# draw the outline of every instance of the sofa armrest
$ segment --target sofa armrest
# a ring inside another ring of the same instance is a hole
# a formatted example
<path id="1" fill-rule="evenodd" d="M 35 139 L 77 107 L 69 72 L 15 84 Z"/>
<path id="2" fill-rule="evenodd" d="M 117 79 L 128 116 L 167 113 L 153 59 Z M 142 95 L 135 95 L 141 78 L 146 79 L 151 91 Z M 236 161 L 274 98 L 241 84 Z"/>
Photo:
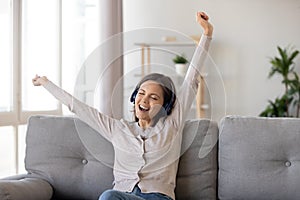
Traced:
<path id="1" fill-rule="evenodd" d="M 17 174 L 19 175 L 14 175 L 5 177 L 0 179 L 0 181 L 3 180 L 19 180 L 24 179 L 28 177 L 28 174 Z"/>
<path id="2" fill-rule="evenodd" d="M 51 199 L 53 192 L 53 190 L 50 184 L 44 180 L 35 178 L 23 178 L 25 179 L 15 180 L 7 180 L 1 179 L 0 182 L 0 199 L 3 200 L 22 200 L 26 199 L 35 200 L 44 200 Z"/>

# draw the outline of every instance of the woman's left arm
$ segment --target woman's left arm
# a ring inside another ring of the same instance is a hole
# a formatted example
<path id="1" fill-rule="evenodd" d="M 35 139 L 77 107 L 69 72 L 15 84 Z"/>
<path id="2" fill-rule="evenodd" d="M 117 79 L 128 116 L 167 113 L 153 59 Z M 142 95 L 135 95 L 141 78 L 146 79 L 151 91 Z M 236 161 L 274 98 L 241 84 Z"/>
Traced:
<path id="1" fill-rule="evenodd" d="M 203 12 L 197 12 L 196 16 L 196 20 L 203 30 L 203 33 L 190 63 L 188 70 L 182 85 L 179 92 L 177 102 L 174 108 L 172 115 L 174 115 L 174 119 L 179 123 L 186 120 L 187 114 L 189 113 L 191 105 L 195 98 L 198 88 L 199 83 L 200 71 L 207 56 L 213 32 L 213 27 L 208 20 L 210 18 Z"/>

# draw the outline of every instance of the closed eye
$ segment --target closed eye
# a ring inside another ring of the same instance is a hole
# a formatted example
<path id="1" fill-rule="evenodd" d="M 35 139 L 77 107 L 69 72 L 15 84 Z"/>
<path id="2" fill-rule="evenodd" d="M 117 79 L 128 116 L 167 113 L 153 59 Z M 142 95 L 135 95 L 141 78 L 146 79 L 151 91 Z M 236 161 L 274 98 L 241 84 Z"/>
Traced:
<path id="1" fill-rule="evenodd" d="M 158 100 L 158 98 L 154 96 L 152 96 L 150 97 L 154 100 Z"/>
<path id="2" fill-rule="evenodd" d="M 140 92 L 139 90 L 138 95 L 144 95 L 145 93 L 141 91 Z"/>
<path id="3" fill-rule="evenodd" d="M 149 97 L 155 101 L 159 100 L 160 98 L 160 96 L 155 93 L 151 93 L 150 95 L 149 93 Z M 140 96 L 148 95 L 147 92 L 142 89 L 140 89 L 137 94 Z"/>

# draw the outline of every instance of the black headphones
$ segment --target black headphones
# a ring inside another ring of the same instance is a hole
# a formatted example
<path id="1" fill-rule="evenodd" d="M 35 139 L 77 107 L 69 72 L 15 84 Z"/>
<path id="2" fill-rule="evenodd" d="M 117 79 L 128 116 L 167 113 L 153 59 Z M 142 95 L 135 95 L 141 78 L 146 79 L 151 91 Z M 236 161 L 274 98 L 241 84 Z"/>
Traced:
<path id="1" fill-rule="evenodd" d="M 167 115 L 171 114 L 173 108 L 175 103 L 176 98 L 175 97 L 174 90 L 171 90 L 171 99 L 164 105 L 163 106 L 167 114 Z"/>
<path id="2" fill-rule="evenodd" d="M 131 95 L 130 100 L 131 103 L 135 104 L 136 95 L 137 95 L 139 87 L 138 89 L 137 86 Z"/>
<path id="3" fill-rule="evenodd" d="M 171 85 L 172 89 L 168 89 L 171 91 L 171 97 L 169 101 L 165 103 L 164 104 L 163 106 L 167 115 L 171 114 L 172 110 L 176 100 L 175 93 L 174 94 L 175 88 L 174 90 L 172 83 Z M 135 104 L 136 95 L 137 95 L 139 89 L 137 86 L 131 95 L 130 100 L 131 103 Z"/>

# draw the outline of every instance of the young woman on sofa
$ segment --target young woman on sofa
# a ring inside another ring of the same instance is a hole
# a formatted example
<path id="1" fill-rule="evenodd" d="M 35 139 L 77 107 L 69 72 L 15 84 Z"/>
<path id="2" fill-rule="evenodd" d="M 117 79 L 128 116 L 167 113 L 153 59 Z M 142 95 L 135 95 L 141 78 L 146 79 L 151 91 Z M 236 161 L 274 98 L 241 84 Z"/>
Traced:
<path id="1" fill-rule="evenodd" d="M 203 12 L 197 12 L 196 17 L 197 21 L 203 29 L 204 33 L 195 52 L 179 94 L 175 95 L 175 88 L 171 79 L 164 75 L 155 73 L 145 76 L 137 85 L 131 96 L 130 100 L 134 105 L 135 122 L 129 122 L 123 119 L 119 120 L 110 117 L 101 113 L 96 109 L 81 102 L 51 82 L 45 76 L 41 77 L 37 75 L 33 78 L 33 85 L 38 86 L 42 86 L 80 118 L 92 127 L 113 144 L 115 156 L 113 171 L 114 175 L 114 189 L 105 191 L 99 198 L 101 200 L 116 199 L 121 200 L 166 200 L 175 199 L 176 176 L 180 154 L 181 140 L 181 135 L 185 120 L 195 96 L 198 85 L 199 70 L 205 59 L 208 50 L 212 35 L 213 27 L 209 22 L 209 17 Z"/>

